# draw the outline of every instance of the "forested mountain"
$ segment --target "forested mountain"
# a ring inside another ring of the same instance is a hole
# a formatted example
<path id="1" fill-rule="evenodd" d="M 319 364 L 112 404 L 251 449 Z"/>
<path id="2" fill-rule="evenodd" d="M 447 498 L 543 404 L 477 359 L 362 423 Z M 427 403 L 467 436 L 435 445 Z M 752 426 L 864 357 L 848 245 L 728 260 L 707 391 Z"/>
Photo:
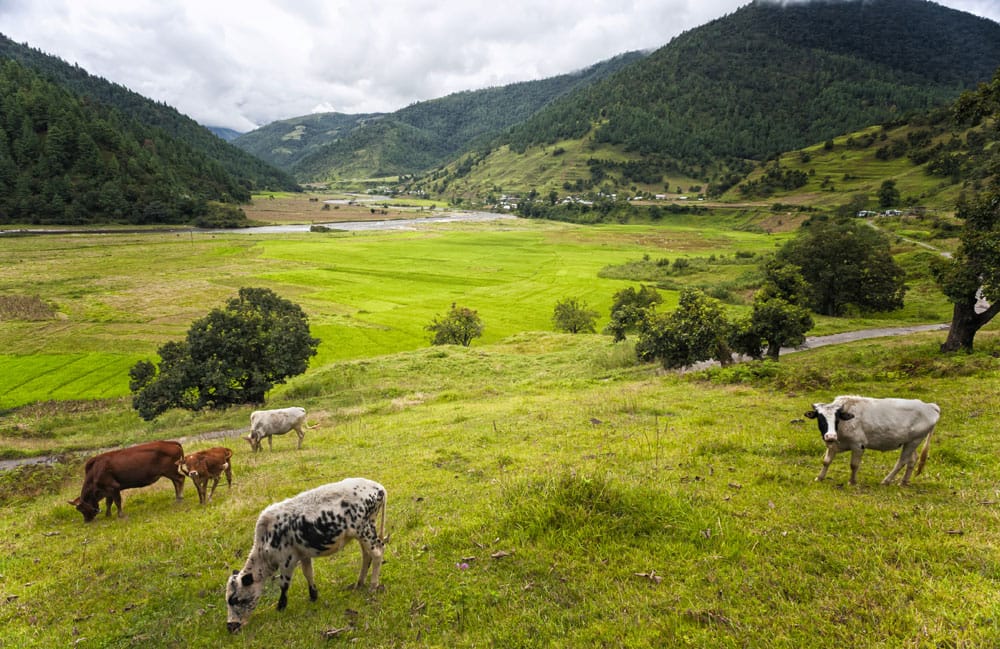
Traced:
<path id="1" fill-rule="evenodd" d="M 346 114 L 329 112 L 308 115 L 276 121 L 234 138 L 233 144 L 278 168 L 291 172 L 302 158 L 332 142 L 345 137 L 354 130 L 375 119 L 382 117 L 382 113 L 362 114 Z"/>
<path id="2" fill-rule="evenodd" d="M 206 128 L 218 137 L 228 142 L 230 142 L 243 134 L 238 131 L 226 127 L 208 126 Z"/>
<path id="3" fill-rule="evenodd" d="M 217 161 L 153 127 L 147 126 L 118 110 L 73 93 L 14 60 L 0 58 L 0 223 L 67 224 L 114 222 L 138 224 L 204 222 L 234 219 L 235 206 L 228 209 L 220 204 L 249 201 L 249 190 Z"/>
<path id="4" fill-rule="evenodd" d="M 190 155 L 202 155 L 214 160 L 243 187 L 245 195 L 254 190 L 274 189 L 295 190 L 299 187 L 289 175 L 221 139 L 204 127 L 171 107 L 144 97 L 122 86 L 92 75 L 76 65 L 71 65 L 62 60 L 25 45 L 15 43 L 0 33 L 0 61 L 11 59 L 37 71 L 41 76 L 78 96 L 114 109 L 124 118 L 130 119 L 143 126 L 161 131 L 163 136 L 175 139 L 192 151 Z"/>
<path id="5" fill-rule="evenodd" d="M 480 144 L 527 118 L 555 99 L 579 88 L 587 86 L 644 57 L 642 53 L 634 52 L 621 55 L 579 71 L 542 80 L 518 83 L 500 87 L 455 93 L 442 98 L 417 103 L 390 114 L 374 115 L 315 115 L 277 122 L 242 136 L 233 143 L 262 158 L 291 171 L 301 180 L 323 180 L 338 176 L 373 177 L 420 172 L 446 163 L 463 151 Z"/>
<path id="6" fill-rule="evenodd" d="M 572 140 L 592 149 L 603 147 L 624 153 L 627 160 L 598 165 L 601 180 L 613 176 L 618 182 L 657 185 L 666 174 L 679 174 L 705 182 L 726 183 L 727 167 L 740 169 L 744 160 L 759 160 L 867 126 L 946 104 L 963 90 L 987 79 L 1000 64 L 1000 24 L 921 0 L 815 0 L 804 4 L 758 0 L 729 15 L 682 34 L 650 56 L 606 78 L 559 99 L 493 142 L 492 150 L 505 149 L 521 154 L 530 149 Z M 443 178 L 443 186 L 466 174 L 464 193 L 482 195 L 489 186 L 491 156 L 475 156 L 477 171 L 456 166 L 457 173 Z"/>

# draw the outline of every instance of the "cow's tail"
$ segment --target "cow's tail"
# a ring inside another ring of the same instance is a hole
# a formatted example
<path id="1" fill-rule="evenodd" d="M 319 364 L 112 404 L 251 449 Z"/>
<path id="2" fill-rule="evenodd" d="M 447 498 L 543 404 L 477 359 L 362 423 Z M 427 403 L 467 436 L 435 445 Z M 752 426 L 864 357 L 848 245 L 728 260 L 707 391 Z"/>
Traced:
<path id="1" fill-rule="evenodd" d="M 928 435 L 924 443 L 918 463 L 915 475 L 919 476 L 923 469 L 927 458 L 929 453 L 929 448 L 932 431 Z"/>
<path id="2" fill-rule="evenodd" d="M 385 536 L 385 521 L 387 502 L 387 493 L 383 488 L 383 496 L 380 508 L 379 539 L 386 543 L 387 540 Z"/>

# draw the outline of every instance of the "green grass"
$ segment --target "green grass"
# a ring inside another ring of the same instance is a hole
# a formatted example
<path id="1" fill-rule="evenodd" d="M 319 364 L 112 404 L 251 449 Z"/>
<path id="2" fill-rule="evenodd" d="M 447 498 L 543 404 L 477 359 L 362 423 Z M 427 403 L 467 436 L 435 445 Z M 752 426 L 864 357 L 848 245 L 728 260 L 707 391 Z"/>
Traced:
<path id="1" fill-rule="evenodd" d="M 0 397 L 0 407 L 8 408 L 43 400 L 108 398 L 128 394 L 127 368 L 142 358 L 153 358 L 162 343 L 183 338 L 191 323 L 232 298 L 240 286 L 265 286 L 304 307 L 315 335 L 323 341 L 312 367 L 321 367 L 332 361 L 417 349 L 429 344 L 425 326 L 455 303 L 477 310 L 486 325 L 481 343 L 496 342 L 521 331 L 551 330 L 551 311 L 558 300 L 571 296 L 586 301 L 606 319 L 613 293 L 631 282 L 598 277 L 600 269 L 647 255 L 706 255 L 719 251 L 769 251 L 780 238 L 732 228 L 735 221 L 683 218 L 675 224 L 645 227 L 606 226 L 590 227 L 534 222 L 450 225 L 405 232 L 273 235 L 223 234 L 83 234 L 9 239 L 0 250 L 0 289 L 4 294 L 36 296 L 56 312 L 48 319 L 5 320 L 0 327 L 0 384 L 7 388 Z"/>
<path id="2" fill-rule="evenodd" d="M 685 216 L 658 226 L 578 226 L 529 222 L 441 227 L 395 234 L 250 236 L 85 235 L 8 240 L 0 251 L 0 287 L 5 293 L 36 296 L 56 310 L 54 318 L 2 321 L 0 440 L 4 457 L 61 453 L 54 465 L 0 471 L 0 648 L 74 645 L 110 647 L 323 646 L 355 642 L 374 647 L 799 647 L 835 644 L 868 647 L 981 647 L 1000 643 L 1000 565 L 994 547 L 1000 471 L 993 442 L 1000 380 L 1000 334 L 994 324 L 977 337 L 977 353 L 940 356 L 940 332 L 866 341 L 783 356 L 780 363 L 743 364 L 681 375 L 636 363 L 632 340 L 614 345 L 608 336 L 551 333 L 551 305 L 567 294 L 583 298 L 605 316 L 614 291 L 638 281 L 598 277 L 600 271 L 649 259 L 690 257 L 690 271 L 669 278 L 680 284 L 738 283 L 753 270 L 748 257 L 772 251 L 782 237 L 747 228 L 744 216 L 711 219 Z M 236 436 L 247 424 L 250 407 L 200 413 L 174 411 L 145 423 L 130 409 L 123 372 L 245 285 L 266 285 L 303 306 L 324 345 L 309 371 L 271 392 L 269 405 L 302 404 L 310 415 L 303 450 L 287 435 L 256 455 Z M 247 627 L 234 637 L 225 630 L 224 582 L 250 550 L 254 520 L 264 506 L 309 488 L 356 474 L 380 481 L 388 490 L 389 547 L 378 594 L 344 590 L 357 577 L 357 545 L 315 563 L 320 600 L 311 604 L 300 573 L 293 578 L 287 611 L 276 612 L 277 587 L 271 583 Z M 837 458 L 825 483 L 814 483 L 824 449 L 814 426 L 801 416 L 813 404 L 843 393 L 915 397 L 939 403 L 943 412 L 925 472 L 907 488 L 879 486 L 896 454 L 867 452 L 856 487 L 847 486 L 847 457 Z M 234 484 L 200 507 L 190 485 L 179 505 L 166 481 L 124 493 L 125 517 L 87 523 L 67 502 L 79 494 L 83 460 L 95 449 L 154 439 L 194 438 L 211 431 L 233 431 L 228 438 L 185 441 L 187 452 L 220 444 L 233 448 Z M 912 285 L 906 310 L 898 314 L 817 320 L 821 332 L 939 319 L 945 302 L 929 288 L 925 253 L 904 241 L 895 249 Z M 422 327 L 454 301 L 480 310 L 488 333 L 469 348 L 429 346 Z"/>
<path id="3" fill-rule="evenodd" d="M 797 647 L 836 644 L 866 647 L 994 646 L 1000 639 L 1000 565 L 995 550 L 997 464 L 991 422 L 996 420 L 1000 335 L 986 331 L 976 354 L 940 357 L 934 333 L 784 356 L 774 376 L 740 377 L 731 368 L 681 376 L 613 360 L 624 350 L 604 337 L 532 333 L 475 348 L 432 348 L 337 363 L 296 379 L 275 397 L 308 407 L 311 426 L 301 452 L 288 437 L 276 439 L 274 452 L 251 453 L 241 439 L 189 443 L 188 451 L 222 443 L 234 449 L 235 484 L 202 508 L 189 485 L 184 502 L 176 505 L 168 482 L 124 493 L 126 520 L 100 518 L 88 526 L 66 502 L 79 493 L 80 462 L 59 465 L 47 475 L 0 483 L 8 516 L 0 517 L 0 647 L 32 647 L 79 643 L 114 647 L 315 646 L 359 642 L 373 647 L 586 646 Z M 307 488 L 354 474 L 376 479 L 387 486 L 389 543 L 381 593 L 343 590 L 357 577 L 357 545 L 315 563 L 320 601 L 309 603 L 302 575 L 293 578 L 287 611 L 277 612 L 277 587 L 272 582 L 246 628 L 233 638 L 225 631 L 224 581 L 249 552 L 254 519 L 263 506 Z M 943 412 L 925 472 L 907 488 L 877 484 L 895 461 L 895 453 L 866 453 L 856 488 L 847 485 L 847 458 L 838 458 L 825 483 L 814 483 L 823 450 L 814 424 L 801 418 L 812 402 L 851 392 L 917 397 L 938 402 Z M 173 437 L 179 430 L 168 424 L 156 437 Z M 343 629 L 328 641 L 323 633 Z"/>

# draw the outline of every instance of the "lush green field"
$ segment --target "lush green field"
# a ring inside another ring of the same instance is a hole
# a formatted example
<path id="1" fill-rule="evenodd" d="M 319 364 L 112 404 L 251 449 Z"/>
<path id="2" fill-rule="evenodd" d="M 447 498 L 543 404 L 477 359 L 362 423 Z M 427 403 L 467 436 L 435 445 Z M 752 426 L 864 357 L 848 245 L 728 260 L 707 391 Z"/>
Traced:
<path id="1" fill-rule="evenodd" d="M 180 505 L 167 482 L 124 493 L 125 520 L 99 518 L 89 525 L 65 502 L 79 493 L 80 460 L 47 469 L 1 474 L 7 516 L 0 517 L 0 647 L 100 646 L 105 647 L 329 646 L 357 642 L 373 647 L 807 647 L 985 647 L 1000 644 L 1000 558 L 996 550 L 1000 473 L 992 424 L 996 419 L 1000 336 L 984 333 L 977 354 L 941 358 L 936 333 L 787 355 L 778 365 L 750 365 L 680 377 L 631 363 L 627 348 L 602 337 L 531 333 L 472 348 L 431 348 L 333 364 L 298 378 L 274 396 L 275 403 L 300 403 L 309 410 L 311 427 L 300 452 L 288 436 L 254 456 L 242 440 L 188 442 L 187 451 L 222 443 L 234 449 L 235 485 L 218 489 L 214 502 L 200 507 L 190 485 Z M 357 544 L 315 564 L 320 601 L 310 603 L 301 574 L 292 580 L 287 611 L 276 611 L 277 586 L 272 582 L 246 628 L 231 638 L 225 628 L 224 581 L 249 552 L 254 519 L 265 505 L 315 485 L 357 474 L 377 480 L 387 487 L 389 544 L 380 593 L 348 591 L 360 561 Z M 857 487 L 847 486 L 847 457 L 838 457 L 825 483 L 815 483 L 823 448 L 814 424 L 801 418 L 811 403 L 854 392 L 924 398 L 942 405 L 926 471 L 907 488 L 879 486 L 896 453 L 866 453 Z M 246 411 L 230 411 L 220 418 L 172 415 L 154 437 L 169 438 L 200 423 L 204 430 L 244 424 Z"/>
<path id="2" fill-rule="evenodd" d="M 608 336 L 550 333 L 554 301 L 570 295 L 584 299 L 606 316 L 612 294 L 661 258 L 689 258 L 689 269 L 665 278 L 670 285 L 725 288 L 734 312 L 752 280 L 757 254 L 772 251 L 788 234 L 770 235 L 733 215 L 711 219 L 687 216 L 655 226 L 578 226 L 531 222 L 440 226 L 400 233 L 257 235 L 80 235 L 7 239 L 0 249 L 0 285 L 5 293 L 39 297 L 12 301 L 26 316 L 0 322 L 3 454 L 9 458 L 184 437 L 187 452 L 221 444 L 234 449 L 235 484 L 201 507 L 191 487 L 179 505 L 168 482 L 124 492 L 125 518 L 86 523 L 67 502 L 79 493 L 84 455 L 64 454 L 56 464 L 0 472 L 0 648 L 68 645 L 111 647 L 322 646 L 355 642 L 374 647 L 801 647 L 833 644 L 863 647 L 980 647 L 1000 644 L 1000 560 L 995 550 L 1000 474 L 993 436 L 1000 351 L 996 326 L 980 334 L 975 355 L 939 356 L 940 332 L 875 340 L 783 356 L 781 363 L 755 363 L 680 375 L 636 363 L 630 341 L 614 345 Z M 264 285 L 302 305 L 323 345 L 309 371 L 269 394 L 269 404 L 306 406 L 310 427 L 302 451 L 286 436 L 256 455 L 235 435 L 246 426 L 249 408 L 200 413 L 173 411 L 147 424 L 128 408 L 126 371 L 245 285 Z M 301 574 L 293 579 L 287 611 L 276 612 L 277 588 L 271 583 L 248 626 L 235 637 L 225 631 L 224 581 L 246 558 L 257 513 L 269 503 L 323 483 L 360 474 L 387 487 L 389 543 L 380 593 L 344 590 L 357 577 L 358 546 L 315 563 L 321 600 L 310 603 Z M 895 461 L 894 453 L 867 453 L 857 487 L 847 487 L 847 457 L 838 458 L 826 483 L 813 482 L 824 450 L 814 425 L 801 417 L 811 404 L 844 393 L 915 397 L 939 403 L 943 412 L 926 471 L 907 488 L 877 484 Z M 919 248 L 899 240 L 895 247 L 912 283 L 906 310 L 891 316 L 818 319 L 818 331 L 945 320 L 948 307 L 931 286 Z M 478 309 L 488 329 L 470 348 L 430 347 L 423 327 L 454 301 Z M 212 431 L 232 431 L 224 439 L 198 439 Z"/>
<path id="3" fill-rule="evenodd" d="M 770 251 L 779 238 L 706 222 L 682 223 L 672 228 L 584 227 L 534 222 L 432 226 L 409 232 L 262 235 L 245 233 L 93 234 L 7 238 L 0 247 L 0 292 L 37 297 L 54 308 L 55 317 L 45 320 L 13 320 L 0 322 L 0 408 L 53 399 L 92 399 L 128 394 L 127 369 L 140 358 L 152 358 L 163 342 L 182 338 L 192 322 L 233 297 L 240 286 L 266 286 L 305 308 L 315 335 L 323 340 L 314 368 L 334 360 L 364 357 L 423 347 L 429 339 L 424 327 L 455 303 L 478 310 L 486 326 L 482 342 L 495 342 L 520 331 L 549 330 L 555 302 L 568 296 L 586 300 L 606 317 L 613 293 L 628 283 L 597 277 L 601 268 L 646 255 L 674 257 L 724 251 Z"/>

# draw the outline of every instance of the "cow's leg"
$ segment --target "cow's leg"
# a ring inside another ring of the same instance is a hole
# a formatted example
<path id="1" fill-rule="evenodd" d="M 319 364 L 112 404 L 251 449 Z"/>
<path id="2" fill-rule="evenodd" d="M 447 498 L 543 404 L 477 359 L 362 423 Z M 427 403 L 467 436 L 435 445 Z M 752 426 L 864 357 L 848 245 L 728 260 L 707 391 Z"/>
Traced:
<path id="1" fill-rule="evenodd" d="M 277 610 L 281 611 L 285 609 L 287 605 L 287 593 L 292 577 L 293 573 L 298 561 L 293 555 L 289 554 L 285 561 L 285 565 L 281 565 L 279 581 L 281 590 L 277 606 Z"/>
<path id="2" fill-rule="evenodd" d="M 122 509 L 122 504 L 121 491 L 116 489 L 113 493 L 113 500 L 115 505 L 117 509 L 117 518 L 123 518 L 124 516 Z M 108 511 L 109 516 L 111 507 L 109 502 Z"/>
<path id="3" fill-rule="evenodd" d="M 232 473 L 230 464 L 227 462 L 225 465 L 225 473 L 227 481 L 227 486 L 231 488 L 232 478 Z"/>
<path id="4" fill-rule="evenodd" d="M 852 486 L 856 484 L 857 473 L 860 466 L 864 450 L 863 448 L 852 449 L 850 464 L 851 472 L 850 483 Z"/>
<path id="5" fill-rule="evenodd" d="M 273 450 L 272 439 L 273 439 L 273 435 L 267 435 L 267 438 L 269 446 L 269 452 Z"/>
<path id="6" fill-rule="evenodd" d="M 183 490 L 185 482 L 185 476 L 182 475 L 177 478 L 170 478 L 173 483 L 175 490 L 175 501 L 181 501 L 183 497 Z"/>
<path id="7" fill-rule="evenodd" d="M 210 502 L 217 486 L 220 480 L 220 476 L 214 476 L 212 485 L 211 489 L 207 497 L 207 501 Z"/>
<path id="8" fill-rule="evenodd" d="M 315 585 L 314 578 L 312 559 L 307 557 L 301 560 L 301 564 L 302 572 L 307 582 L 309 590 L 309 596 L 311 601 L 316 601 L 318 598 L 318 591 Z"/>
<path id="9" fill-rule="evenodd" d="M 820 474 L 817 476 L 816 481 L 821 481 L 825 479 L 829 467 L 837 453 L 837 450 L 832 446 L 827 446 L 827 449 L 823 459 L 823 465 Z"/>
<path id="10" fill-rule="evenodd" d="M 379 587 L 380 568 L 383 560 L 384 546 L 382 541 L 378 537 L 374 524 L 369 523 L 361 532 L 358 538 L 362 551 L 363 556 L 361 569 L 356 587 L 360 588 L 364 586 L 366 577 L 369 567 L 371 567 L 371 578 L 370 587 L 373 591 Z"/>
<path id="11" fill-rule="evenodd" d="M 108 495 L 105 500 L 106 500 L 106 517 L 110 517 L 112 508 L 112 504 L 114 501 L 112 496 Z M 120 515 L 120 506 L 119 508 L 119 517 Z"/>
<path id="12" fill-rule="evenodd" d="M 304 432 L 300 426 L 295 428 L 298 437 L 298 441 L 297 448 L 301 450 L 304 437 Z"/>
<path id="13" fill-rule="evenodd" d="M 894 467 L 887 476 L 883 479 L 882 484 L 887 485 L 892 482 L 905 463 L 906 467 L 906 471 L 902 479 L 901 484 L 907 486 L 916 462 L 916 450 L 922 440 L 918 439 L 907 443 L 903 447 L 899 459 Z"/>
<path id="14" fill-rule="evenodd" d="M 196 489 L 198 493 L 199 503 L 204 505 L 206 502 L 207 478 L 204 478 L 199 475 L 199 478 L 195 482 Z"/>

